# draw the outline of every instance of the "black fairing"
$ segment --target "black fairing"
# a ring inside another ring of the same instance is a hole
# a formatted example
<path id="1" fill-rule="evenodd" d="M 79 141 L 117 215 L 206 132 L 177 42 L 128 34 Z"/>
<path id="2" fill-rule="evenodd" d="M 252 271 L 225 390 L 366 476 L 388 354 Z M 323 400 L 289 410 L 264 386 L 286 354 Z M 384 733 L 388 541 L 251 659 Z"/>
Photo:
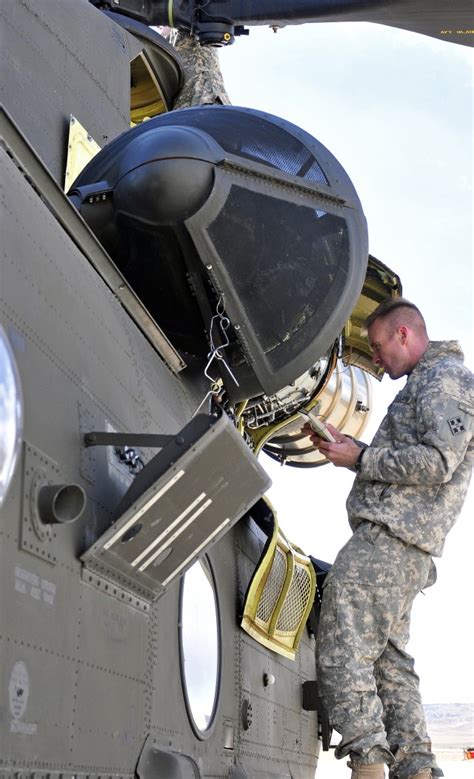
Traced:
<path id="1" fill-rule="evenodd" d="M 279 390 L 309 368 L 335 340 L 349 316 L 362 288 L 367 262 L 366 223 L 355 190 L 341 166 L 327 150 L 313 138 L 288 122 L 260 112 L 228 106 L 207 106 L 164 114 L 122 135 L 98 154 L 76 181 L 70 196 L 147 308 L 177 348 L 204 360 L 209 351 L 211 319 L 221 298 L 231 324 L 227 332 L 230 342 L 221 353 L 239 382 L 238 387 L 225 369 L 220 372 L 232 401 Z"/>

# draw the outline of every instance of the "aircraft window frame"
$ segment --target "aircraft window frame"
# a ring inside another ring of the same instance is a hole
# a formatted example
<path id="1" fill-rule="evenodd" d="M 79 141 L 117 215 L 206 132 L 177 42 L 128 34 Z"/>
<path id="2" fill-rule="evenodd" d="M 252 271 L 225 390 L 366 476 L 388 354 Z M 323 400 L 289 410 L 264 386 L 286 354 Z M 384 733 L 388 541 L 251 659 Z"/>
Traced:
<path id="1" fill-rule="evenodd" d="M 217 634 L 217 660 L 216 679 L 213 703 L 208 727 L 204 730 L 200 728 L 194 716 L 188 689 L 186 678 L 183 637 L 183 602 L 185 577 L 194 566 L 190 567 L 183 575 L 180 580 L 179 597 L 178 628 L 179 657 L 181 684 L 188 718 L 194 734 L 201 740 L 207 740 L 212 734 L 215 728 L 217 720 L 217 713 L 221 697 L 222 679 L 222 650 L 223 646 L 220 604 L 214 571 L 209 557 L 205 555 L 197 560 L 194 565 L 206 566 L 209 574 L 209 580 L 214 598 Z"/>

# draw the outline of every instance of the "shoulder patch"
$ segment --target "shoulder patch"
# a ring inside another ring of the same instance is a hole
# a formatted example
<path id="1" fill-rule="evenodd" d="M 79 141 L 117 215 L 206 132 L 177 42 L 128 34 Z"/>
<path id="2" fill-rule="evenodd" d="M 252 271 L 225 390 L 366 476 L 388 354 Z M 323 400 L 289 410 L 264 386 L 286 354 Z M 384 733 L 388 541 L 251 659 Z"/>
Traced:
<path id="1" fill-rule="evenodd" d="M 447 420 L 448 425 L 451 431 L 452 435 L 458 435 L 462 433 L 466 430 L 461 417 L 457 416 Z"/>
<path id="2" fill-rule="evenodd" d="M 465 442 L 469 440 L 471 433 L 473 418 L 472 410 L 468 411 L 465 405 L 456 398 L 451 397 L 446 405 L 444 416 L 440 421 L 438 432 L 441 439 L 449 446 L 453 446 L 457 448 L 464 446 Z"/>

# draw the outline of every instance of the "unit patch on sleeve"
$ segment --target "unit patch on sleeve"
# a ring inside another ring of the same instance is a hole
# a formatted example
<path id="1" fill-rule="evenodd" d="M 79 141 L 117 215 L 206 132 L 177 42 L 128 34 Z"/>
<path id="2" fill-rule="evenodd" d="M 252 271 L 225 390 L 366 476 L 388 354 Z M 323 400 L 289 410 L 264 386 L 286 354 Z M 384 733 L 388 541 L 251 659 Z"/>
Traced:
<path id="1" fill-rule="evenodd" d="M 461 417 L 457 416 L 447 420 L 450 430 L 453 435 L 457 435 L 465 432 L 465 427 L 463 421 Z"/>
<path id="2" fill-rule="evenodd" d="M 471 407 L 467 403 L 456 398 L 450 397 L 444 410 L 444 415 L 438 427 L 438 434 L 441 440 L 450 447 L 461 448 L 466 444 L 470 437 L 473 415 Z"/>

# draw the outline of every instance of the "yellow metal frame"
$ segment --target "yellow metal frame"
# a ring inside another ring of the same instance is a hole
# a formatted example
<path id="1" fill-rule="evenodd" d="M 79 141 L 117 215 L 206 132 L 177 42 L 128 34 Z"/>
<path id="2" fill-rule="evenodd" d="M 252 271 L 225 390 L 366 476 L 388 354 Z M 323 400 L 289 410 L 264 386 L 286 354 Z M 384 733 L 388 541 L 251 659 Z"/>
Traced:
<path id="1" fill-rule="evenodd" d="M 294 660 L 306 622 L 314 601 L 316 586 L 316 576 L 310 560 L 300 549 L 290 543 L 279 529 L 276 514 L 269 500 L 264 496 L 265 501 L 273 513 L 274 521 L 274 528 L 273 533 L 265 553 L 260 560 L 252 580 L 247 594 L 241 626 L 245 631 L 257 641 L 271 650 L 288 658 Z M 295 630 L 279 630 L 277 626 L 290 590 L 294 576 L 296 567 L 303 568 L 309 576 L 310 586 L 306 605 L 299 619 L 298 626 Z M 269 620 L 265 621 L 257 616 L 259 605 L 271 572 L 277 549 L 285 556 L 286 566 L 286 571 L 283 583 Z"/>
<path id="2" fill-rule="evenodd" d="M 90 161 L 101 149 L 101 148 L 77 119 L 72 114 L 70 118 L 65 180 L 64 191 L 68 192 L 75 180 Z"/>
<path id="3" fill-rule="evenodd" d="M 397 298 L 403 293 L 399 277 L 373 256 L 369 257 L 367 274 L 362 291 L 350 318 L 345 325 L 343 332 L 343 360 L 346 365 L 355 365 L 363 369 L 380 380 L 383 374 L 383 370 L 373 365 L 371 357 L 371 352 L 364 324 L 367 318 L 385 297 Z"/>
<path id="4" fill-rule="evenodd" d="M 168 109 L 161 89 L 145 51 L 141 51 L 131 62 L 131 78 L 130 111 L 131 125 L 135 126 L 150 118 L 166 112 Z"/>
<path id="5" fill-rule="evenodd" d="M 289 423 L 301 419 L 297 413 L 271 425 L 263 426 L 255 430 L 247 428 L 246 431 L 253 441 L 255 452 L 258 455 L 267 441 L 275 436 L 280 429 L 287 427 Z M 334 349 L 331 355 L 330 362 L 323 381 L 314 395 L 308 403 L 304 407 L 305 410 L 312 410 L 318 406 L 319 398 L 326 387 L 330 379 L 337 362 L 337 351 Z"/>

